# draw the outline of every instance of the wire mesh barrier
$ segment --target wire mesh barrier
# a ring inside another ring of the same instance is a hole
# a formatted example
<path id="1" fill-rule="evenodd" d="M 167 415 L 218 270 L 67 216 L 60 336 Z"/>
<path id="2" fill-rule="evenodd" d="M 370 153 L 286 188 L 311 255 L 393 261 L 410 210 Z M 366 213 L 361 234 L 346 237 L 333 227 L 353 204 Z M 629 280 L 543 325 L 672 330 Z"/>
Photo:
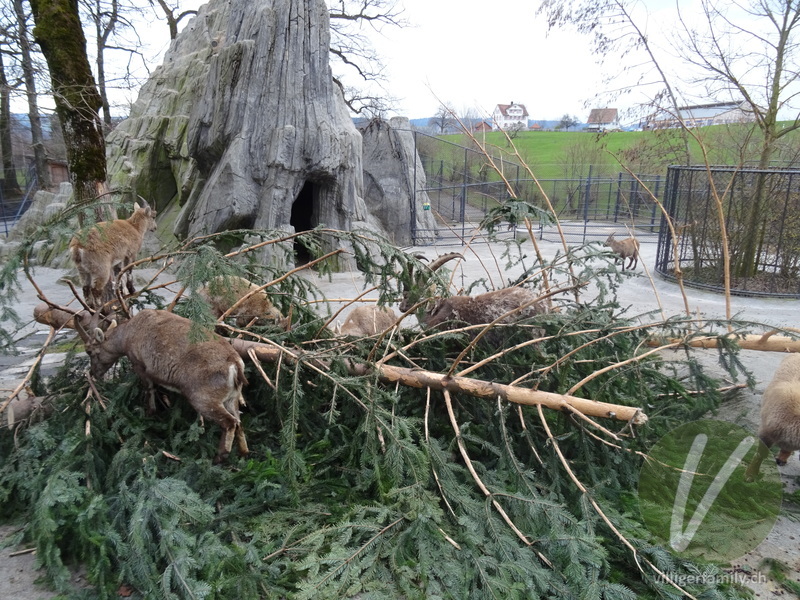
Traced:
<path id="1" fill-rule="evenodd" d="M 720 291 L 725 287 L 726 258 L 722 241 L 727 239 L 731 291 L 738 294 L 758 296 L 800 297 L 800 169 L 738 169 L 727 167 L 673 167 L 668 168 L 665 210 L 673 222 L 677 239 L 677 245 L 664 221 L 661 227 L 657 251 L 656 272 L 673 279 L 676 267 L 680 268 L 684 282 L 688 285 Z"/>
<path id="2" fill-rule="evenodd" d="M 31 165 L 25 175 L 25 183 L 23 195 L 19 197 L 8 198 L 3 195 L 2 186 L 0 186 L 0 235 L 7 237 L 11 230 L 31 204 L 35 193 L 38 189 L 38 180 L 35 170 Z"/>
<path id="3" fill-rule="evenodd" d="M 641 242 L 656 241 L 661 221 L 658 208 L 651 195 L 659 197 L 663 188 L 663 177 L 659 175 L 634 176 L 627 173 L 612 173 L 594 166 L 575 168 L 587 174 L 573 177 L 533 179 L 527 167 L 516 158 L 502 155 L 488 157 L 481 151 L 414 131 L 415 142 L 426 179 L 425 187 L 415 190 L 414 203 L 429 203 L 437 219 L 437 231 L 417 230 L 412 217 L 412 238 L 418 243 L 425 239 L 466 238 L 473 235 L 489 212 L 512 198 L 526 202 L 552 215 L 547 202 L 551 204 L 568 242 L 579 243 L 598 239 L 622 228 L 636 229 Z M 553 228 L 537 222 L 536 231 L 543 240 L 555 234 Z M 503 172 L 505 182 L 496 171 Z"/>

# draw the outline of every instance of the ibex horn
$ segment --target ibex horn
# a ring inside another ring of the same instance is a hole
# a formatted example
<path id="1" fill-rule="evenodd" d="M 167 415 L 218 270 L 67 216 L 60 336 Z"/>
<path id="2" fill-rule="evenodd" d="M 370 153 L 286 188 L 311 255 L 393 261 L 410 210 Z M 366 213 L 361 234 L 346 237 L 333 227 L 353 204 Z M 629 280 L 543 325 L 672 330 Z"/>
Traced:
<path id="1" fill-rule="evenodd" d="M 429 265 L 430 271 L 435 271 L 448 262 L 454 259 L 458 258 L 464 260 L 463 254 L 453 252 L 455 253 L 450 253 L 440 256 Z"/>

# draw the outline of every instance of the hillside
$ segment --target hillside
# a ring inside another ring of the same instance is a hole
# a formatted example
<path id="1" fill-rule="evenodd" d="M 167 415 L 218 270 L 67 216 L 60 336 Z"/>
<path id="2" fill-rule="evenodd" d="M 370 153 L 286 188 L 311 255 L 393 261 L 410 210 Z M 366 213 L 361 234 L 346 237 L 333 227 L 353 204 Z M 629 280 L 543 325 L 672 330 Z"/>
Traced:
<path id="1" fill-rule="evenodd" d="M 664 174 L 668 165 L 683 162 L 681 149 L 683 144 L 679 130 L 672 130 L 594 133 L 585 132 L 527 131 L 516 134 L 512 141 L 520 156 L 539 178 L 584 177 L 590 164 L 595 169 L 617 172 L 627 168 L 637 173 Z M 747 137 L 747 126 L 728 126 L 720 125 L 693 130 L 688 137 L 692 164 L 703 164 L 704 158 L 703 147 L 710 165 L 742 165 L 741 154 L 744 153 L 746 162 L 752 163 L 756 161 L 760 147 L 757 136 L 752 136 L 749 146 L 742 150 L 738 141 Z M 475 138 L 498 156 L 513 154 L 514 150 L 503 132 L 477 133 Z M 772 162 L 786 166 L 796 166 L 795 149 L 798 143 L 798 132 L 793 132 L 784 139 Z M 442 140 L 470 147 L 474 143 L 464 134 L 439 136 Z"/>

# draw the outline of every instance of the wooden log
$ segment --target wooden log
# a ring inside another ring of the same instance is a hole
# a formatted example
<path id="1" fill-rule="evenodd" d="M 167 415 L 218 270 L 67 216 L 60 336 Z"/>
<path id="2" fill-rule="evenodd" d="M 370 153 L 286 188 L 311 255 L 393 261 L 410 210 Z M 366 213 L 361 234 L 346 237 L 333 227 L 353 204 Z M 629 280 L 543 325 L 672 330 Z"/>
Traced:
<path id="1" fill-rule="evenodd" d="M 499 397 L 514 403 L 534 406 L 539 405 L 559 411 L 576 411 L 591 417 L 610 418 L 635 424 L 647 423 L 648 416 L 639 408 L 599 402 L 582 398 L 464 377 L 455 377 L 429 371 L 386 365 L 376 365 L 368 363 L 351 363 L 349 369 L 352 375 L 365 375 L 375 370 L 379 380 L 385 383 L 397 383 L 410 387 L 435 389 L 462 393 L 476 397 L 494 400 Z M 231 345 L 244 359 L 252 355 L 264 362 L 275 362 L 283 355 L 284 359 L 295 360 L 303 355 L 300 351 L 291 351 L 278 346 L 232 338 Z M 39 305 L 34 312 L 37 321 L 56 327 L 69 325 L 75 315 L 68 310 L 54 309 L 46 305 Z M 317 362 L 324 367 L 321 361 Z"/>
<path id="2" fill-rule="evenodd" d="M 493 400 L 499 397 L 512 403 L 535 406 L 541 405 L 554 410 L 565 411 L 574 410 L 591 417 L 617 419 L 639 425 L 646 423 L 649 418 L 640 408 L 600 402 L 582 398 L 464 377 L 450 376 L 430 371 L 386 365 L 377 366 L 365 363 L 350 364 L 349 372 L 354 375 L 365 375 L 376 368 L 378 378 L 381 382 L 391 384 L 398 383 L 407 387 L 426 388 L 462 393 L 475 397 Z M 231 341 L 235 350 L 245 359 L 251 351 L 260 361 L 275 362 L 284 351 L 278 347 L 237 339 Z"/>
<path id="3" fill-rule="evenodd" d="M 774 335 L 778 332 L 774 330 L 761 335 L 748 335 L 737 337 L 730 337 L 731 341 L 738 345 L 741 349 L 774 352 L 800 352 L 800 339 L 794 339 L 784 336 Z M 672 343 L 678 345 L 707 349 L 714 349 L 720 346 L 720 337 L 696 337 L 687 339 L 677 338 L 652 338 L 646 342 L 648 346 L 655 347 Z"/>

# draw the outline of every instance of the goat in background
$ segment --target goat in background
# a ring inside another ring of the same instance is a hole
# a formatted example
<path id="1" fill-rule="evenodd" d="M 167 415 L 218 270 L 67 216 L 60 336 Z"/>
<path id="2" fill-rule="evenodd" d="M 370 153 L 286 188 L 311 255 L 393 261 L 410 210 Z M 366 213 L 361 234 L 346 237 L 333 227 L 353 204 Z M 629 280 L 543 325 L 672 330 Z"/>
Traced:
<path id="1" fill-rule="evenodd" d="M 145 202 L 143 207 L 135 203 L 133 212 L 129 218 L 98 223 L 87 231 L 80 232 L 73 237 L 69 246 L 71 256 L 81 279 L 84 298 L 88 306 L 95 309 L 114 298 L 114 278 L 123 269 L 133 262 L 141 249 L 145 233 L 156 230 L 156 211 Z M 135 291 L 132 274 L 127 273 L 127 291 L 132 295 Z"/>
<path id="2" fill-rule="evenodd" d="M 472 296 L 457 295 L 443 298 L 431 297 L 421 302 L 427 303 L 419 323 L 426 328 L 440 327 L 447 322 L 464 323 L 471 325 L 490 323 L 498 319 L 500 323 L 509 323 L 547 312 L 547 307 L 534 292 L 522 287 L 510 287 Z M 400 308 L 402 312 L 408 312 L 416 304 L 415 299 L 421 295 L 421 282 L 418 277 L 416 290 L 405 289 Z M 433 273 L 448 261 L 464 257 L 457 253 L 443 255 L 431 263 L 428 268 Z M 429 289 L 431 293 L 436 291 Z"/>
<path id="3" fill-rule="evenodd" d="M 90 357 L 91 362 L 90 373 L 96 378 L 102 377 L 123 355 L 128 358 L 136 374 L 145 384 L 148 396 L 148 414 L 155 413 L 155 384 L 182 394 L 202 417 L 218 424 L 223 429 L 214 463 L 227 460 L 235 437 L 240 455 L 246 456 L 249 452 L 240 419 L 239 406 L 245 404 L 241 388 L 247 383 L 243 361 L 229 343 L 219 336 L 212 333 L 206 341 L 192 342 L 189 338 L 192 321 L 166 311 L 146 309 L 117 325 L 115 320 L 105 331 L 99 326 L 103 317 L 99 311 L 92 317 L 87 330 L 81 318 L 76 317 L 72 319 Z"/>
<path id="4" fill-rule="evenodd" d="M 213 279 L 205 286 L 199 290 L 200 296 L 208 302 L 214 315 L 218 318 L 233 308 L 229 316 L 235 318 L 237 327 L 243 328 L 254 321 L 256 325 L 262 326 L 272 324 L 285 328 L 288 324 L 282 313 L 274 306 L 266 292 L 260 287 L 241 277 L 235 276 L 220 276 Z"/>
<path id="5" fill-rule="evenodd" d="M 386 306 L 364 305 L 360 305 L 352 310 L 342 326 L 337 328 L 336 333 L 344 335 L 363 337 L 373 336 L 388 330 L 394 326 L 398 321 L 399 317 L 394 310 Z"/>
<path id="6" fill-rule="evenodd" d="M 622 271 L 625 271 L 625 260 L 629 259 L 628 268 L 635 268 L 638 264 L 639 241 L 632 237 L 622 240 L 616 240 L 613 233 L 607 238 L 604 245 L 611 248 L 618 256 L 615 260 L 616 265 L 621 257 L 622 263 Z"/>

